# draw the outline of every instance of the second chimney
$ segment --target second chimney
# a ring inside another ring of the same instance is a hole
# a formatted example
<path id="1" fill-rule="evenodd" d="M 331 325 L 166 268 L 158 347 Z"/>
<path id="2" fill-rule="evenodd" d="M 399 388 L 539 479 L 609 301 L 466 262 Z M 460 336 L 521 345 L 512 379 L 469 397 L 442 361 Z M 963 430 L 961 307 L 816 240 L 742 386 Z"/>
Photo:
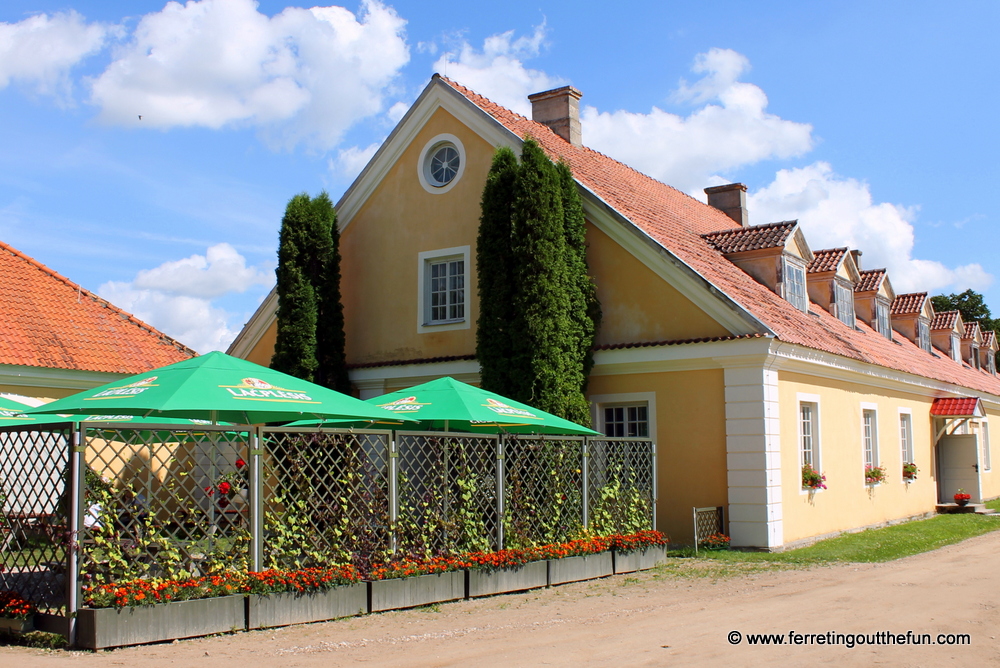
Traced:
<path id="1" fill-rule="evenodd" d="M 708 198 L 709 205 L 720 210 L 739 224 L 745 228 L 748 224 L 748 215 L 746 201 L 746 194 L 747 186 L 740 183 L 734 183 L 720 186 L 705 188 L 704 191 Z"/>
<path id="2" fill-rule="evenodd" d="M 580 91 L 570 85 L 559 88 L 530 95 L 528 98 L 532 105 L 532 120 L 546 125 L 566 141 L 575 146 L 582 145 L 581 128 L 579 114 L 579 99 L 583 96 Z"/>
<path id="3" fill-rule="evenodd" d="M 862 251 L 858 250 L 851 250 L 850 252 L 852 256 L 858 271 L 862 271 L 861 263 L 860 259 L 862 255 Z"/>

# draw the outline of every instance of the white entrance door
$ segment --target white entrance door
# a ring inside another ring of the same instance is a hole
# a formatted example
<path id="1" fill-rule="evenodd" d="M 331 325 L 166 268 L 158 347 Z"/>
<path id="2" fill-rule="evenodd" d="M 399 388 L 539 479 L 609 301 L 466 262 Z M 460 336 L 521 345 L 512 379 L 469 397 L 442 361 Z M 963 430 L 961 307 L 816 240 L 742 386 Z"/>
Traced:
<path id="1" fill-rule="evenodd" d="M 954 494 L 961 488 L 972 497 L 971 503 L 981 503 L 978 446 L 978 439 L 975 434 L 943 436 L 939 441 L 938 450 L 940 479 L 939 498 L 941 503 L 952 502 Z"/>

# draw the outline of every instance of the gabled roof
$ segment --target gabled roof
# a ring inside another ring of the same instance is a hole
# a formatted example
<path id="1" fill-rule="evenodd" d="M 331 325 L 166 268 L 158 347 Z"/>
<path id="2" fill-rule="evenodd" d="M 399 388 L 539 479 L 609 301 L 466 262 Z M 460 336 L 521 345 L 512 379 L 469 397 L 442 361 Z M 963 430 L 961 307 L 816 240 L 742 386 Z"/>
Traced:
<path id="1" fill-rule="evenodd" d="M 973 321 L 965 324 L 965 331 L 962 337 L 964 339 L 975 339 L 978 334 L 981 337 L 980 325 L 979 322 Z"/>
<path id="2" fill-rule="evenodd" d="M 807 268 L 807 273 L 819 273 L 833 271 L 837 270 L 842 260 L 849 250 L 845 247 L 828 249 L 813 251 L 814 258 Z"/>
<path id="3" fill-rule="evenodd" d="M 725 254 L 784 247 L 789 237 L 794 231 L 798 221 L 785 221 L 780 222 L 708 233 L 702 236 L 718 250 Z"/>
<path id="4" fill-rule="evenodd" d="M 6 244 L 0 243 L 0 364 L 58 369 L 120 373 L 138 373 L 195 356 L 196 352 Z"/>
<path id="5" fill-rule="evenodd" d="M 863 292 L 876 291 L 880 288 L 882 283 L 886 276 L 886 269 L 881 269 L 864 270 L 859 272 L 861 279 L 854 288 L 855 292 Z"/>
<path id="6" fill-rule="evenodd" d="M 890 311 L 892 315 L 919 315 L 922 311 L 927 298 L 928 293 L 924 292 L 918 293 L 910 293 L 896 296 L 892 303 Z"/>
<path id="7" fill-rule="evenodd" d="M 982 340 L 984 348 L 993 348 L 996 344 L 996 334 L 994 330 L 987 330 L 982 333 Z"/>
<path id="8" fill-rule="evenodd" d="M 945 355 L 934 357 L 903 337 L 886 338 L 861 322 L 856 329 L 848 326 L 822 308 L 804 313 L 754 279 L 730 261 L 701 235 L 723 231 L 744 229 L 720 211 L 590 148 L 570 144 L 546 126 L 515 113 L 444 77 L 436 75 L 430 85 L 443 84 L 519 139 L 531 135 L 554 160 L 564 160 L 570 167 L 579 185 L 604 206 L 615 212 L 749 314 L 780 340 L 884 367 L 978 390 L 1000 396 L 1000 380 L 986 373 L 957 364 Z"/>
<path id="9" fill-rule="evenodd" d="M 942 417 L 956 417 L 979 416 L 983 415 L 980 405 L 980 398 L 972 397 L 964 397 L 960 398 L 939 398 L 934 400 L 930 412 L 931 416 Z"/>
<path id="10" fill-rule="evenodd" d="M 930 326 L 931 331 L 940 330 L 951 330 L 955 328 L 957 323 L 961 320 L 960 312 L 956 310 L 951 311 L 937 312 Z"/>

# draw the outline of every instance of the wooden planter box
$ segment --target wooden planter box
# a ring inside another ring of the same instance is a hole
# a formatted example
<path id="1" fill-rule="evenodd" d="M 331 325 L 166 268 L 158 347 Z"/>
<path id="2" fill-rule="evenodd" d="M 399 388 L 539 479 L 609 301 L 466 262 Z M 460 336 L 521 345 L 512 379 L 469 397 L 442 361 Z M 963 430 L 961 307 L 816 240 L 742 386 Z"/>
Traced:
<path id="1" fill-rule="evenodd" d="M 369 583 L 370 591 L 370 611 L 375 612 L 407 608 L 460 599 L 465 598 L 465 571 L 454 571 L 445 573 L 402 578 L 373 581 Z"/>
<path id="2" fill-rule="evenodd" d="M 180 638 L 200 636 L 245 629 L 245 596 L 239 595 L 196 600 L 175 602 L 118 610 L 114 608 L 81 608 L 77 614 L 77 646 L 93 649 L 150 643 Z"/>
<path id="3" fill-rule="evenodd" d="M 549 561 L 549 585 L 555 585 L 593 579 L 609 576 L 614 572 L 612 552 L 609 551 L 595 554 L 583 556 L 568 557 Z"/>
<path id="4" fill-rule="evenodd" d="M 283 593 L 264 595 L 251 595 L 247 597 L 246 619 L 248 629 L 266 628 L 329 620 L 368 613 L 368 586 L 364 581 L 354 584 L 339 586 L 324 592 L 302 594 L 292 593 Z"/>
<path id="5" fill-rule="evenodd" d="M 19 634 L 27 633 L 34 630 L 33 620 L 30 618 L 25 620 L 19 619 L 0 617 L 0 632 Z"/>
<path id="6" fill-rule="evenodd" d="M 548 561 L 538 561 L 528 563 L 521 567 L 512 569 L 506 569 L 490 572 L 479 570 L 469 570 L 467 580 L 467 596 L 471 598 L 544 587 L 548 585 Z"/>
<path id="7" fill-rule="evenodd" d="M 616 574 L 633 572 L 652 568 L 662 563 L 666 560 L 666 546 L 652 546 L 643 550 L 625 553 L 614 551 L 614 573 Z"/>

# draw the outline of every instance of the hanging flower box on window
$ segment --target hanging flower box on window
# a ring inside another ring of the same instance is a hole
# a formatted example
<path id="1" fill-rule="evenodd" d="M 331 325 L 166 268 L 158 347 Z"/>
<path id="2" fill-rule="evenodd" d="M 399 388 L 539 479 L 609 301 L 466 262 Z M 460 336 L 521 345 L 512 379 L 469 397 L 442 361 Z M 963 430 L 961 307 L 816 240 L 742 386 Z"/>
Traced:
<path id="1" fill-rule="evenodd" d="M 917 475 L 919 471 L 918 467 L 913 463 L 905 463 L 902 468 L 902 477 L 905 482 L 909 482 L 913 481 L 917 479 Z"/>
<path id="2" fill-rule="evenodd" d="M 865 483 L 868 485 L 874 485 L 884 483 L 887 479 L 887 475 L 885 467 L 881 466 L 865 466 Z"/>
<path id="3" fill-rule="evenodd" d="M 823 489 L 827 489 L 825 482 L 826 478 L 810 465 L 806 464 L 802 466 L 801 479 L 802 488 L 811 491 Z"/>

